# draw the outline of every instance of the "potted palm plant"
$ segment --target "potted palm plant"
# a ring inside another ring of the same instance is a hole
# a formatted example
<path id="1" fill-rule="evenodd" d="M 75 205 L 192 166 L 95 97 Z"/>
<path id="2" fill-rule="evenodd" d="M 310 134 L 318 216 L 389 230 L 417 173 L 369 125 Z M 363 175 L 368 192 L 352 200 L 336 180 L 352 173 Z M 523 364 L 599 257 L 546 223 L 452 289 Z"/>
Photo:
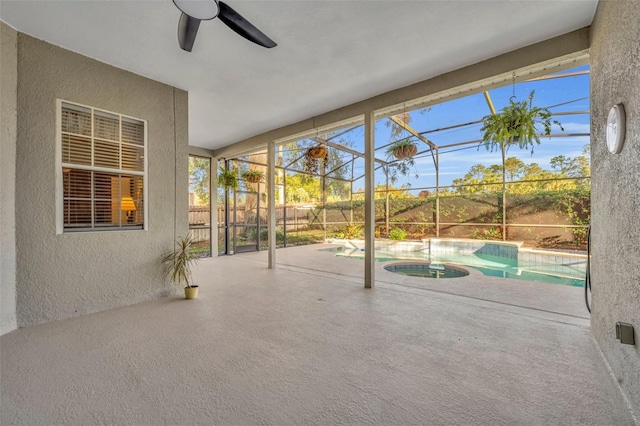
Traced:
<path id="1" fill-rule="evenodd" d="M 484 124 L 481 130 L 483 134 L 483 142 L 487 150 L 492 151 L 496 148 L 506 147 L 517 144 L 522 149 L 530 149 L 532 154 L 535 145 L 540 144 L 539 135 L 549 136 L 554 123 L 564 130 L 560 122 L 551 119 L 551 113 L 548 108 L 538 107 L 533 106 L 534 91 L 532 91 L 528 99 L 517 103 L 512 97 L 509 104 L 496 114 L 488 115 L 483 118 Z"/>
<path id="2" fill-rule="evenodd" d="M 185 284 L 185 299 L 192 299 L 197 298 L 199 286 L 192 284 L 192 275 L 191 266 L 197 263 L 199 258 L 196 252 L 191 249 L 195 241 L 191 235 L 187 236 L 177 240 L 174 249 L 166 253 L 161 262 L 166 267 L 166 276 L 179 285 Z"/>
<path id="3" fill-rule="evenodd" d="M 247 182 L 252 183 L 259 183 L 263 181 L 265 177 L 265 175 L 262 171 L 253 169 L 255 170 L 250 170 L 245 172 L 241 175 L 243 179 Z"/>

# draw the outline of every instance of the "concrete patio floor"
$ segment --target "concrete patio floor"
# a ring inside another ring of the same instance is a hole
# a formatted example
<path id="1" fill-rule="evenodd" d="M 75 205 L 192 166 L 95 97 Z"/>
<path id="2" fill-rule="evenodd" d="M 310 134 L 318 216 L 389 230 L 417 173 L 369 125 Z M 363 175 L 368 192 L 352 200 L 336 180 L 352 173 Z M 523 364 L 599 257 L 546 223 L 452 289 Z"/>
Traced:
<path id="1" fill-rule="evenodd" d="M 202 260 L 194 275 L 201 288 L 199 299 L 188 301 L 177 296 L 18 330 L 0 337 L 2 400 L 1 424 L 142 424 L 147 425 L 170 424 L 279 425 L 324 424 L 439 425 L 444 424 L 503 425 L 526 424 L 634 425 L 634 418 L 592 339 L 580 289 L 480 277 L 444 284 L 391 274 L 377 266 L 377 288 L 370 290 L 362 289 L 362 260 L 337 259 L 329 252 L 316 252 L 321 246 L 278 249 L 278 269 L 266 270 L 266 252 Z"/>

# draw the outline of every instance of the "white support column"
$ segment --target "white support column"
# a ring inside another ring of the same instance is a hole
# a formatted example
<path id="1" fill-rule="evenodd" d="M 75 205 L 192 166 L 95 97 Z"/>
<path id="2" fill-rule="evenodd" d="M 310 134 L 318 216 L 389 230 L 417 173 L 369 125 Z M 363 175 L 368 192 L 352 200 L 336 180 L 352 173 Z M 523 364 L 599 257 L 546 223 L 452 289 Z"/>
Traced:
<path id="1" fill-rule="evenodd" d="M 276 263 L 276 253 L 275 255 L 277 241 L 276 240 L 276 209 L 275 180 L 275 143 L 271 140 L 268 144 L 267 157 L 267 178 L 268 188 L 267 187 L 268 210 L 268 269 L 275 269 Z"/>
<path id="2" fill-rule="evenodd" d="M 210 229 L 210 241 L 211 257 L 214 258 L 218 255 L 218 187 L 217 179 L 218 163 L 218 158 L 210 158 L 210 165 L 209 176 L 210 180 L 209 185 L 210 191 L 209 195 L 210 205 L 210 218 L 209 223 L 211 224 Z"/>
<path id="3" fill-rule="evenodd" d="M 372 111 L 365 114 L 365 158 L 365 227 L 364 231 L 365 245 L 365 277 L 364 288 L 373 288 L 375 281 L 375 204 L 374 191 L 375 181 L 374 176 L 375 170 L 374 153 L 375 143 L 374 145 L 375 122 L 374 114 Z"/>

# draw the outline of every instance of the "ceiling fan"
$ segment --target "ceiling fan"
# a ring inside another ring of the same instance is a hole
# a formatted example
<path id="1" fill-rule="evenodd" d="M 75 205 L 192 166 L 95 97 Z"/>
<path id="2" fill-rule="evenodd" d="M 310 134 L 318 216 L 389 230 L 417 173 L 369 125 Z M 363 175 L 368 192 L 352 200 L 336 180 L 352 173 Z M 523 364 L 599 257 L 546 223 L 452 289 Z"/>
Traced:
<path id="1" fill-rule="evenodd" d="M 178 27 L 178 39 L 180 47 L 186 51 L 191 52 L 201 20 L 210 20 L 218 17 L 230 28 L 238 34 L 250 41 L 267 48 L 275 47 L 277 44 L 224 2 L 217 0 L 173 0 L 174 4 L 182 13 L 179 20 Z"/>

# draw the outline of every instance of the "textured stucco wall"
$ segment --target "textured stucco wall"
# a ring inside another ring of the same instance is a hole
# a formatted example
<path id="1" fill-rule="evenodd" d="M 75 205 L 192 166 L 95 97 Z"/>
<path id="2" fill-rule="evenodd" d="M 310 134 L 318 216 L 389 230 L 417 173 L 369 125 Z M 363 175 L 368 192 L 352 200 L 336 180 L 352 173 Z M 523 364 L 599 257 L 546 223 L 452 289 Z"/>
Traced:
<path id="1" fill-rule="evenodd" d="M 187 193 L 188 182 L 187 159 L 188 144 L 187 93 L 52 45 L 18 32 L 18 117 L 16 183 L 17 299 L 18 326 L 22 327 L 98 311 L 165 296 L 180 290 L 165 280 L 158 262 L 162 252 L 172 247 L 175 233 L 183 236 L 187 231 Z M 55 160 L 56 132 L 56 98 L 79 103 L 148 120 L 148 209 L 148 231 L 124 231 L 56 234 L 56 177 Z"/>
<path id="2" fill-rule="evenodd" d="M 640 1 L 634 0 L 600 1 L 591 30 L 591 77 L 592 228 L 592 274 L 593 296 L 592 331 L 623 390 L 627 395 L 636 414 L 640 413 L 640 126 L 640 21 Z M 609 107 L 621 101 L 625 106 L 627 122 L 626 143 L 621 153 L 617 155 L 608 153 L 605 141 L 605 128 Z M 636 346 L 623 345 L 615 341 L 615 321 L 631 322 L 635 329 Z"/>
<path id="3" fill-rule="evenodd" d="M 0 269 L 0 335 L 17 328 L 16 313 L 16 255 L 15 232 L 15 183 L 17 90 L 17 32 L 0 21 L 0 132 Z"/>

